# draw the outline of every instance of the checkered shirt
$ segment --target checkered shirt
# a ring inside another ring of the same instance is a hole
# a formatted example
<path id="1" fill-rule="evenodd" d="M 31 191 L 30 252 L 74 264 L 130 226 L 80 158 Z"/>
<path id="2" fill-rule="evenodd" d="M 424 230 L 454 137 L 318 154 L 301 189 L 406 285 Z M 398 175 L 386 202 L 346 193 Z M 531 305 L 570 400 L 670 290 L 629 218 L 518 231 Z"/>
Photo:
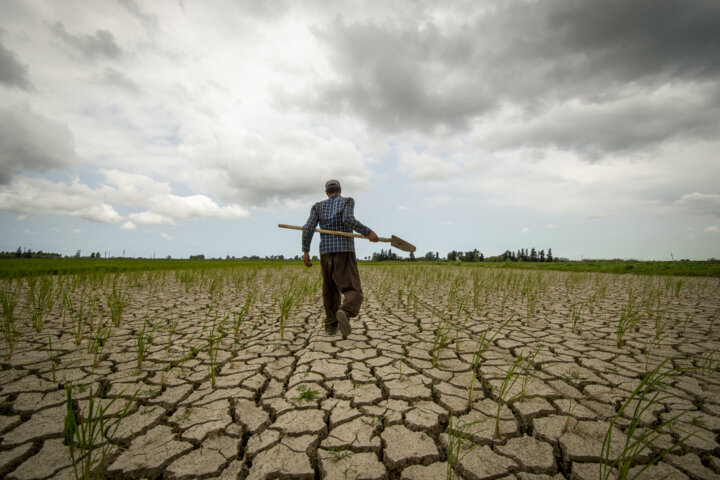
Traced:
<path id="1" fill-rule="evenodd" d="M 321 229 L 348 232 L 356 231 L 365 236 L 370 235 L 371 229 L 364 225 L 353 217 L 354 201 L 351 197 L 343 197 L 338 193 L 323 201 L 316 203 L 312 208 L 308 219 L 303 228 L 302 241 L 302 252 L 309 252 L 314 230 L 319 223 Z M 354 252 L 354 238 L 321 233 L 320 248 L 320 254 L 340 252 Z"/>

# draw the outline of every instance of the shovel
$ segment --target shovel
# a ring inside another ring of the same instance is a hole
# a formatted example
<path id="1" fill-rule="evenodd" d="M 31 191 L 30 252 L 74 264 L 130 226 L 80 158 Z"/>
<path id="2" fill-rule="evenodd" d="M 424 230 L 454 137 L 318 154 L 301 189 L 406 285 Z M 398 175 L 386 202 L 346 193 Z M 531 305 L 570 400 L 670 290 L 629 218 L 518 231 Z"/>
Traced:
<path id="1" fill-rule="evenodd" d="M 407 252 L 414 252 L 417 248 L 408 242 L 393 235 L 389 238 L 381 237 L 377 239 L 382 242 L 389 242 L 394 247 Z M 359 234 L 346 232 L 319 229 L 315 229 L 315 232 L 326 234 L 336 235 L 348 237 L 353 237 L 367 239 L 367 237 Z M 299 230 L 303 230 L 304 227 L 284 224 L 278 224 L 278 227 L 283 228 Z"/>

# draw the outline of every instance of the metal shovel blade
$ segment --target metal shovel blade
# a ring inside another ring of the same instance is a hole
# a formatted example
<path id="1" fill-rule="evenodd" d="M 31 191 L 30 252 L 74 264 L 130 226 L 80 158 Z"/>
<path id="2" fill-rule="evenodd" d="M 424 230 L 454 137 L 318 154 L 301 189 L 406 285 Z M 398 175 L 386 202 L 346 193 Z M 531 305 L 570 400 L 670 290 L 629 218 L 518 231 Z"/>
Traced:
<path id="1" fill-rule="evenodd" d="M 414 252 L 416 249 L 416 247 L 408 242 L 392 234 L 391 239 L 391 246 L 407 252 Z"/>

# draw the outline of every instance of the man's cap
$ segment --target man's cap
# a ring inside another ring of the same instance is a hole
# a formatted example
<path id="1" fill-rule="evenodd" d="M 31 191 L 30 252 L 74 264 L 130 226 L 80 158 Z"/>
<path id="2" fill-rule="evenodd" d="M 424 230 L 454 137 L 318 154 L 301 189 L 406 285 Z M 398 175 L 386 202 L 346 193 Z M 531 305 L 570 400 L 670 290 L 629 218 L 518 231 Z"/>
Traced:
<path id="1" fill-rule="evenodd" d="M 331 179 L 325 182 L 325 191 L 328 191 L 332 189 L 340 189 L 341 187 L 340 182 L 335 179 Z"/>

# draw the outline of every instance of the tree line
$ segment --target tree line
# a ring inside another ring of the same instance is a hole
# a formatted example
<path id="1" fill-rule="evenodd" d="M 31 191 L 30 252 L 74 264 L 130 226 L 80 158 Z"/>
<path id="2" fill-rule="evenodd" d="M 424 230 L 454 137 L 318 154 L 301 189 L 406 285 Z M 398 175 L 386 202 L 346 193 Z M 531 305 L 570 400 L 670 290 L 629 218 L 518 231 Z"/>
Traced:
<path id="1" fill-rule="evenodd" d="M 417 258 L 411 252 L 408 258 L 401 257 L 390 249 L 373 253 L 371 261 L 409 261 L 422 260 L 426 261 L 477 262 L 489 261 L 492 262 L 501 262 L 508 261 L 515 262 L 519 261 L 528 262 L 552 262 L 556 260 L 552 253 L 552 249 L 548 247 L 547 254 L 544 249 L 538 251 L 535 247 L 528 249 L 522 248 L 516 251 L 507 250 L 500 255 L 487 257 L 477 249 L 470 251 L 463 251 L 453 250 L 448 252 L 446 256 L 441 258 L 438 252 L 429 251 L 423 257 Z"/>

